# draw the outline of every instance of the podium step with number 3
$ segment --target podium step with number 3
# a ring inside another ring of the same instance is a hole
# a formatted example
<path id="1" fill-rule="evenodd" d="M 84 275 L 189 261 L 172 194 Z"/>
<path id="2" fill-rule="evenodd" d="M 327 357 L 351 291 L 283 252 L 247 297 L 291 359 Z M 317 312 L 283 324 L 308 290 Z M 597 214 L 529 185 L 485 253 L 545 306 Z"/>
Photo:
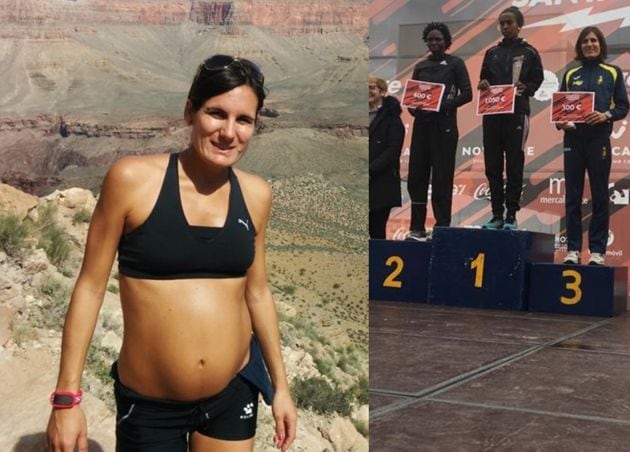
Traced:
<path id="1" fill-rule="evenodd" d="M 612 316 L 620 314 L 626 310 L 627 296 L 627 267 L 550 264 L 531 264 L 530 273 L 529 310 L 533 311 L 596 316 Z"/>

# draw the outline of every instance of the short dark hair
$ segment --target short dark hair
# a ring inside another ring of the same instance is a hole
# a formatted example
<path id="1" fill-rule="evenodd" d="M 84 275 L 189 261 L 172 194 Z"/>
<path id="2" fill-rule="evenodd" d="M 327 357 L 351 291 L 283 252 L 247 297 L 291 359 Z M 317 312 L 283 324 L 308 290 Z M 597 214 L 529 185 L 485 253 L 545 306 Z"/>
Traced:
<path id="1" fill-rule="evenodd" d="M 600 54 L 599 59 L 602 61 L 607 58 L 607 45 L 606 40 L 604 35 L 598 27 L 592 26 L 586 26 L 580 33 L 578 37 L 575 45 L 575 49 L 576 55 L 575 59 L 584 62 L 586 59 L 582 51 L 581 47 L 581 43 L 590 32 L 594 33 L 597 38 L 599 42 L 600 50 Z"/>
<path id="2" fill-rule="evenodd" d="M 514 15 L 517 23 L 519 27 L 523 27 L 524 23 L 524 17 L 519 8 L 515 6 L 510 6 L 502 11 L 499 15 L 506 13 L 510 13 Z"/>
<path id="3" fill-rule="evenodd" d="M 266 90 L 264 86 L 264 77 L 258 66 L 249 60 L 225 55 L 214 55 L 203 62 L 199 65 L 188 94 L 188 98 L 192 105 L 192 112 L 198 111 L 208 99 L 222 94 L 243 85 L 251 86 L 258 99 L 257 112 L 262 108 L 266 97 Z"/>
<path id="4" fill-rule="evenodd" d="M 428 39 L 428 34 L 433 30 L 437 30 L 441 32 L 443 36 L 445 43 L 445 50 L 449 49 L 452 43 L 452 38 L 448 26 L 443 23 L 439 22 L 430 22 L 424 29 L 422 35 L 422 40 L 426 43 Z"/>

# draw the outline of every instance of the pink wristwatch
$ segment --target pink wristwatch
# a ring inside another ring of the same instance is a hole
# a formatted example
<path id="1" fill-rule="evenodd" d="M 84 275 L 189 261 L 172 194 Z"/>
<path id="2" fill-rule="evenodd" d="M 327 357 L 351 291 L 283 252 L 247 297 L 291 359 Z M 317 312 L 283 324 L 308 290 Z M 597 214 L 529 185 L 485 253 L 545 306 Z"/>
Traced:
<path id="1" fill-rule="evenodd" d="M 79 404 L 82 400 L 83 394 L 81 388 L 78 392 L 64 391 L 54 391 L 50 396 L 50 401 L 51 405 L 55 408 L 71 408 Z"/>

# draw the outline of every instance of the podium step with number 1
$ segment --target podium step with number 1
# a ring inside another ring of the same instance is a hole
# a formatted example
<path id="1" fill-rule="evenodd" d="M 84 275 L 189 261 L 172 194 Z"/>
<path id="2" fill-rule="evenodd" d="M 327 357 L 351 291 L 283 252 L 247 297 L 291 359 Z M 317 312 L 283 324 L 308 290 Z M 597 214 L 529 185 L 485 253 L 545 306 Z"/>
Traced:
<path id="1" fill-rule="evenodd" d="M 530 262 L 553 262 L 554 244 L 554 236 L 550 234 L 515 230 L 510 231 L 466 228 L 435 228 L 433 232 L 433 241 L 431 259 L 431 273 L 429 287 L 429 304 L 451 305 L 478 308 L 527 310 L 527 288 L 526 265 Z"/>

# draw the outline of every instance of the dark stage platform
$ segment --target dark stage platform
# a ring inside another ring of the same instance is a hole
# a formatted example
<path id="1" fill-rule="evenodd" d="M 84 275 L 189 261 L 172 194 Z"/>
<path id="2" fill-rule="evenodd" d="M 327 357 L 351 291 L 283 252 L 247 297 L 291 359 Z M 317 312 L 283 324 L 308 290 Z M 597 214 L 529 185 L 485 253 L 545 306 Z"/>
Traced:
<path id="1" fill-rule="evenodd" d="M 370 451 L 566 451 L 611 452 L 630 451 L 630 315 L 626 313 L 614 318 L 587 317 L 512 311 L 498 311 L 398 302 L 370 301 Z"/>

